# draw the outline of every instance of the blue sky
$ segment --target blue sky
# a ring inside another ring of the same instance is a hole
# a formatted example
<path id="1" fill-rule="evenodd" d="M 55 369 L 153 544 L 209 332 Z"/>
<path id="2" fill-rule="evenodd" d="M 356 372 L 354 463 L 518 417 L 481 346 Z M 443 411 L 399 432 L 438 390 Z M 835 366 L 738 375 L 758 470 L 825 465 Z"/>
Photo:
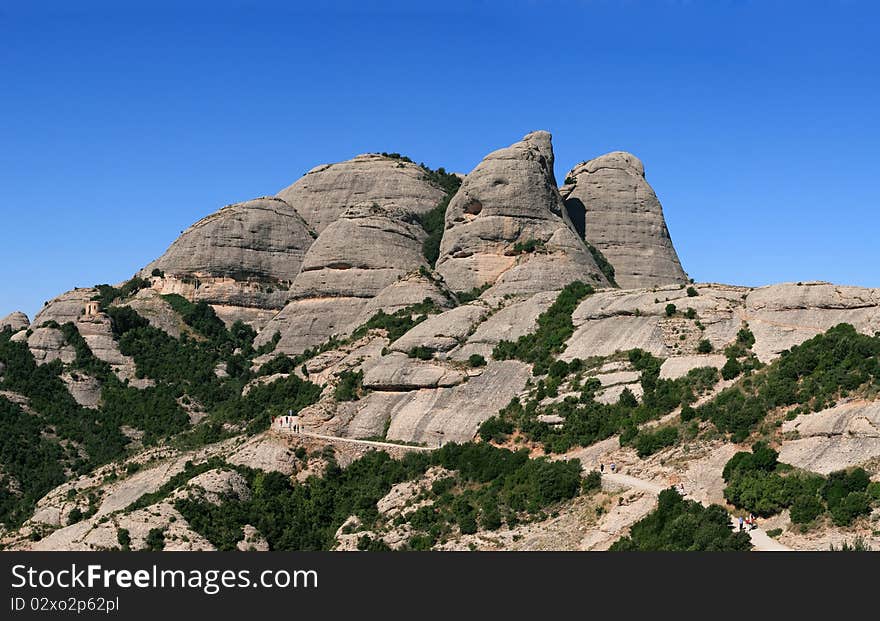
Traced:
<path id="1" fill-rule="evenodd" d="M 32 2 L 0 1 L 0 231 L 0 316 L 19 308 L 32 316 L 48 299 L 72 287 L 122 281 L 159 254 L 190 223 L 226 204 L 279 191 L 313 166 L 372 151 L 398 151 L 434 167 L 469 172 L 485 154 L 539 128 L 553 132 L 559 180 L 577 162 L 617 148 L 633 152 L 645 162 L 648 179 L 659 195 L 683 266 L 695 280 L 752 285 L 813 279 L 880 287 L 877 146 L 880 142 L 880 44 L 875 32 L 880 10 L 875 2 L 673 1 L 343 2 L 313 3 L 307 11 L 290 2 Z"/>

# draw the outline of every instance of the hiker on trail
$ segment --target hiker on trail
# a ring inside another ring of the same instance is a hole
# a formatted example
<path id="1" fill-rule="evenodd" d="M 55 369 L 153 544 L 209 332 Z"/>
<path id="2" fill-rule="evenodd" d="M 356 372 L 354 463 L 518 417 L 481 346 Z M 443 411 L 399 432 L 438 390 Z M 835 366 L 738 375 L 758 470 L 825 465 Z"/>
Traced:
<path id="1" fill-rule="evenodd" d="M 616 465 L 613 461 L 610 465 L 610 469 L 612 473 L 614 473 L 616 468 Z"/>
<path id="2" fill-rule="evenodd" d="M 741 533 L 744 529 L 744 519 L 741 515 L 738 520 L 739 524 L 739 530 Z"/>
<path id="3" fill-rule="evenodd" d="M 748 522 L 747 522 L 750 527 L 750 530 L 755 530 L 753 529 L 757 528 L 756 519 L 754 515 L 750 513 L 748 518 Z"/>
<path id="4" fill-rule="evenodd" d="M 600 463 L 600 473 L 604 473 L 604 463 Z"/>

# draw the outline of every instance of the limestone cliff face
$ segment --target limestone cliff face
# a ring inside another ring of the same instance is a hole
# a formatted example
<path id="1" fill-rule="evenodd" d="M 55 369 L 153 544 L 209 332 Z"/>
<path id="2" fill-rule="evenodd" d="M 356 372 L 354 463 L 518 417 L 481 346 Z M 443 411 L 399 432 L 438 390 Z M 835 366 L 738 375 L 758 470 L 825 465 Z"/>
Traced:
<path id="1" fill-rule="evenodd" d="M 176 240 L 163 255 L 142 270 L 141 276 L 148 277 L 157 269 L 165 273 L 164 280 L 156 286 L 164 293 L 180 293 L 191 300 L 257 309 L 281 309 L 286 298 L 284 290 L 299 272 L 305 253 L 314 241 L 314 235 L 305 222 L 289 204 L 279 198 L 261 198 L 227 206 L 195 223 Z"/>
<path id="2" fill-rule="evenodd" d="M 388 208 L 399 208 L 414 213 L 422 213 L 434 208 L 444 195 L 443 191 L 425 180 L 426 171 L 418 165 L 403 160 L 376 154 L 362 154 L 348 161 L 315 167 L 295 183 L 278 193 L 277 197 L 289 203 L 305 220 L 314 231 L 321 233 L 351 207 L 358 204 L 375 202 Z"/>
<path id="3" fill-rule="evenodd" d="M 452 290 L 463 291 L 489 284 L 504 285 L 504 294 L 523 294 L 559 289 L 576 279 L 602 286 L 608 284 L 589 251 L 569 222 L 553 174 L 553 155 L 550 133 L 540 131 L 529 134 L 519 142 L 489 154 L 466 178 L 447 210 L 437 269 Z"/>
<path id="4" fill-rule="evenodd" d="M 575 166 L 566 177 L 567 182 L 561 189 L 568 214 L 581 236 L 601 252 L 615 269 L 615 280 L 621 288 L 627 289 L 688 282 L 687 276 L 682 268 L 668 231 L 660 202 L 646 179 L 642 162 L 632 154 L 618 151 L 607 154 Z"/>

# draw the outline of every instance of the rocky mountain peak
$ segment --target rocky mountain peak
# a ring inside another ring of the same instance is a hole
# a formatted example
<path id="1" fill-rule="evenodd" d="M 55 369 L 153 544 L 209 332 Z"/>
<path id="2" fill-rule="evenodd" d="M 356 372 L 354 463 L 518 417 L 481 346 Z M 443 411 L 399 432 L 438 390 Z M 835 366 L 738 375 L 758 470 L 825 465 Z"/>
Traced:
<path id="1" fill-rule="evenodd" d="M 615 151 L 579 164 L 568 173 L 561 191 L 568 216 L 581 237 L 599 251 L 614 268 L 616 284 L 625 289 L 684 283 L 688 280 L 673 246 L 659 200 L 645 178 L 644 166 L 640 159 L 627 152 Z"/>
<path id="2" fill-rule="evenodd" d="M 491 153 L 467 176 L 447 209 L 444 232 L 437 269 L 452 290 L 463 291 L 495 283 L 509 271 L 508 280 L 520 282 L 511 293 L 535 292 L 531 289 L 537 285 L 545 290 L 560 288 L 573 280 L 579 279 L 602 285 L 608 284 L 589 251 L 568 221 L 553 173 L 553 152 L 550 134 L 544 130 L 527 134 L 521 141 Z M 539 270 L 543 282 L 527 283 Z"/>

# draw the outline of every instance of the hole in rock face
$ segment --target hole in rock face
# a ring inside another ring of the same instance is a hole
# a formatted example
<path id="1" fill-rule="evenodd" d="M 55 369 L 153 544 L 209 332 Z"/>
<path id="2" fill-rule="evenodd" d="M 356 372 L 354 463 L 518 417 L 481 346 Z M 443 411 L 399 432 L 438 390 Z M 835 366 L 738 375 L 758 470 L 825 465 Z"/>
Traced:
<path id="1" fill-rule="evenodd" d="M 583 202 L 577 198 L 569 198 L 564 204 L 569 217 L 576 231 L 581 238 L 585 240 L 586 208 Z"/>
<path id="2" fill-rule="evenodd" d="M 464 207 L 464 213 L 469 215 L 476 216 L 481 212 L 483 207 L 481 202 L 476 199 L 471 199 Z"/>

